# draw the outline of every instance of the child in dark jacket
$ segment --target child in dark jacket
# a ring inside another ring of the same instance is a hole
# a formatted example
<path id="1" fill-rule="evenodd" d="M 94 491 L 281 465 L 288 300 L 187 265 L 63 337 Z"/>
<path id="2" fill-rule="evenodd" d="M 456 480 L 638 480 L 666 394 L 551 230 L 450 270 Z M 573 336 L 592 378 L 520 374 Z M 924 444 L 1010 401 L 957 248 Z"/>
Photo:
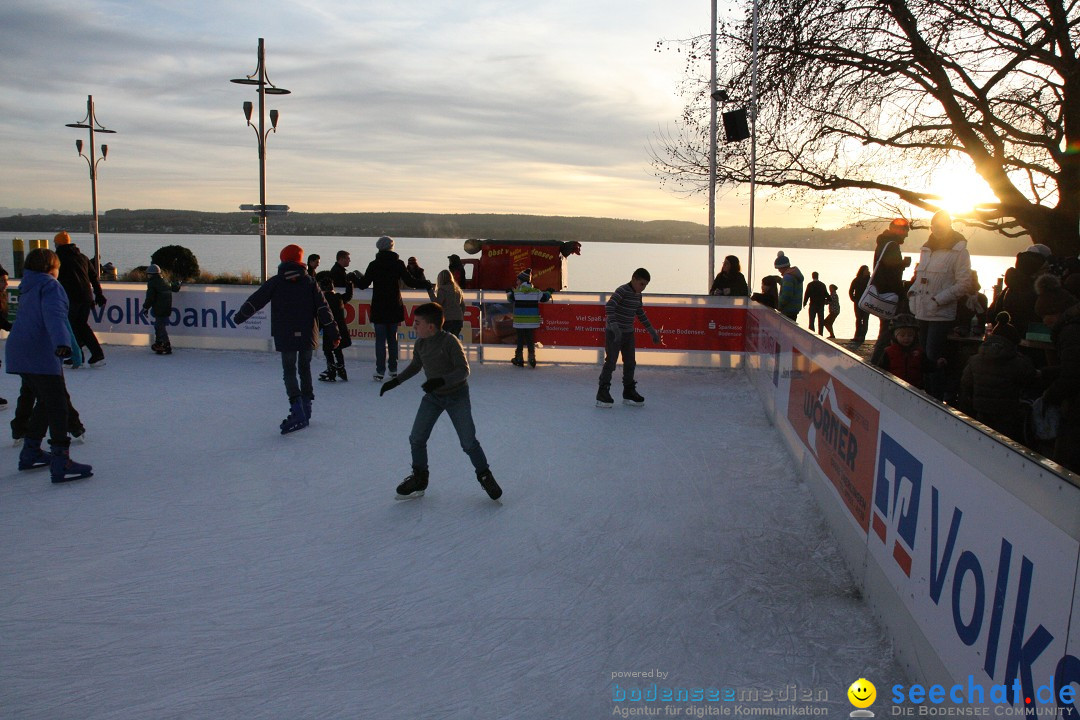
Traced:
<path id="1" fill-rule="evenodd" d="M 1010 323 L 1011 316 L 1005 311 L 998 313 L 992 333 L 981 345 L 978 352 L 968 360 L 962 375 L 960 390 L 960 409 L 984 424 L 1018 442 L 1023 442 L 1023 417 L 1021 405 L 1021 389 L 1036 384 L 1037 372 L 1031 360 L 1017 351 L 1021 337 L 1017 328 Z"/>
<path id="2" fill-rule="evenodd" d="M 172 311 L 172 293 L 180 291 L 180 282 L 169 283 L 162 275 L 159 266 L 151 263 L 147 268 L 147 290 L 142 310 L 143 315 L 148 312 L 154 317 L 155 341 L 150 348 L 157 354 L 172 354 L 172 349 L 167 327 Z"/>
<path id="3" fill-rule="evenodd" d="M 246 300 L 234 316 L 234 323 L 241 324 L 267 304 L 271 304 L 271 331 L 276 348 L 281 354 L 284 381 L 290 404 L 290 413 L 280 425 L 282 434 L 290 433 L 308 426 L 311 415 L 311 407 L 314 396 L 311 378 L 310 365 L 313 350 L 317 343 L 317 322 L 332 339 L 333 346 L 337 345 L 337 328 L 323 295 L 314 279 L 309 276 L 303 260 L 303 250 L 299 245 L 290 244 L 281 250 L 277 276 L 271 278 Z"/>
<path id="4" fill-rule="evenodd" d="M 335 347 L 331 334 L 323 333 L 323 350 L 327 364 L 326 371 L 319 375 L 319 381 L 334 382 L 338 379 L 348 382 L 348 377 L 344 364 L 343 350 L 351 345 L 351 341 L 345 316 L 344 305 L 352 300 L 353 286 L 347 283 L 343 295 L 335 292 L 334 279 L 329 271 L 317 272 L 316 280 L 325 298 L 336 325 L 338 342 Z"/>
<path id="5" fill-rule="evenodd" d="M 919 389 L 924 389 L 924 373 L 932 370 L 935 366 L 927 357 L 924 350 L 917 342 L 918 323 L 912 315 L 900 314 L 892 322 L 891 329 L 893 337 L 892 343 L 887 347 L 878 366 L 898 378 Z"/>

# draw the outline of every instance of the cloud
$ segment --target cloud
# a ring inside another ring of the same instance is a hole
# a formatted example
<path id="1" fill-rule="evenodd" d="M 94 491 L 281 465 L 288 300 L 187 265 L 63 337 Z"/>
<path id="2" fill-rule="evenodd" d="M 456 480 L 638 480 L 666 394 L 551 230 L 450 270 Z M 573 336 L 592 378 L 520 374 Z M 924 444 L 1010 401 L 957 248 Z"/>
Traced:
<path id="1" fill-rule="evenodd" d="M 62 126 L 83 118 L 87 95 L 94 95 L 99 120 L 111 129 L 109 160 L 101 166 L 101 207 L 175 207 L 223 211 L 257 199 L 256 134 L 244 125 L 241 103 L 258 100 L 251 88 L 228 82 L 255 70 L 257 37 L 266 37 L 269 79 L 293 94 L 267 98 L 280 113 L 279 131 L 267 139 L 268 202 L 289 204 L 299 210 L 397 210 L 519 212 L 701 220 L 704 198 L 684 199 L 663 190 L 649 172 L 648 140 L 657 127 L 676 119 L 680 108 L 674 92 L 681 70 L 677 60 L 652 51 L 656 39 L 689 34 L 707 24 L 707 13 L 675 3 L 644 7 L 611 0 L 528 2 L 517 0 L 442 1 L 278 2 L 8 0 L 0 10 L 0 137 L 7 155 L 0 189 L 8 206 L 87 208 L 86 165 L 79 173 L 73 145 L 80 132 Z"/>

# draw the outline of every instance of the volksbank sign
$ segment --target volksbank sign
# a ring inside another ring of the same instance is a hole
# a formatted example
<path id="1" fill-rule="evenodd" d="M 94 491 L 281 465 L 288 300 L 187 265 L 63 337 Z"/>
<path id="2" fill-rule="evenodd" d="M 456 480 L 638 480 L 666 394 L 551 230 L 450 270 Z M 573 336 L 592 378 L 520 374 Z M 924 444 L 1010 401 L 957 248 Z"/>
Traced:
<path id="1" fill-rule="evenodd" d="M 239 288 L 224 288 L 225 292 L 209 292 L 201 287 L 187 292 L 182 288 L 180 292 L 173 294 L 173 308 L 169 322 L 169 334 L 195 336 L 241 336 L 247 338 L 269 338 L 268 310 L 264 309 L 242 324 L 235 324 L 234 316 L 244 301 L 256 288 L 252 285 Z M 152 333 L 154 317 L 140 315 L 146 292 L 106 287 L 104 293 L 108 300 L 105 306 L 92 308 L 90 322 L 95 331 L 110 333 Z"/>

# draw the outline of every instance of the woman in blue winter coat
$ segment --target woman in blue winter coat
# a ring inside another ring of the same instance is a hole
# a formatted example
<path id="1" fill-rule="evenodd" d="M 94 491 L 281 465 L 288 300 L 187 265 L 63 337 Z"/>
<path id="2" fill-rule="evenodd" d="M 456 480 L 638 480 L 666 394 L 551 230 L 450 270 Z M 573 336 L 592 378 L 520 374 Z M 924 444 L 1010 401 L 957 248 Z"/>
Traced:
<path id="1" fill-rule="evenodd" d="M 91 466 L 72 461 L 69 456 L 68 417 L 68 398 L 61 362 L 72 354 L 68 320 L 68 296 L 57 280 L 61 261 L 52 250 L 41 248 L 32 251 L 26 256 L 16 319 L 6 344 L 6 369 L 8 373 L 18 374 L 35 395 L 37 402 L 31 415 L 18 466 L 23 471 L 50 465 L 52 482 L 59 483 L 93 476 Z M 47 429 L 50 437 L 50 452 L 43 451 L 41 445 Z"/>

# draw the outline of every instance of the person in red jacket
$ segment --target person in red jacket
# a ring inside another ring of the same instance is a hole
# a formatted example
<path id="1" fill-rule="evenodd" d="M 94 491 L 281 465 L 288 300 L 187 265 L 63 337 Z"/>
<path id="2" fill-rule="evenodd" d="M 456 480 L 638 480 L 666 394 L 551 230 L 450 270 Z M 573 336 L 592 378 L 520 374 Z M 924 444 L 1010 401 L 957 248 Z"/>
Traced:
<path id="1" fill-rule="evenodd" d="M 924 388 L 924 372 L 932 370 L 935 366 L 927 357 L 921 345 L 917 342 L 918 332 L 918 322 L 911 314 L 900 314 L 892 322 L 891 329 L 893 340 L 885 350 L 877 366 L 920 390 Z"/>

